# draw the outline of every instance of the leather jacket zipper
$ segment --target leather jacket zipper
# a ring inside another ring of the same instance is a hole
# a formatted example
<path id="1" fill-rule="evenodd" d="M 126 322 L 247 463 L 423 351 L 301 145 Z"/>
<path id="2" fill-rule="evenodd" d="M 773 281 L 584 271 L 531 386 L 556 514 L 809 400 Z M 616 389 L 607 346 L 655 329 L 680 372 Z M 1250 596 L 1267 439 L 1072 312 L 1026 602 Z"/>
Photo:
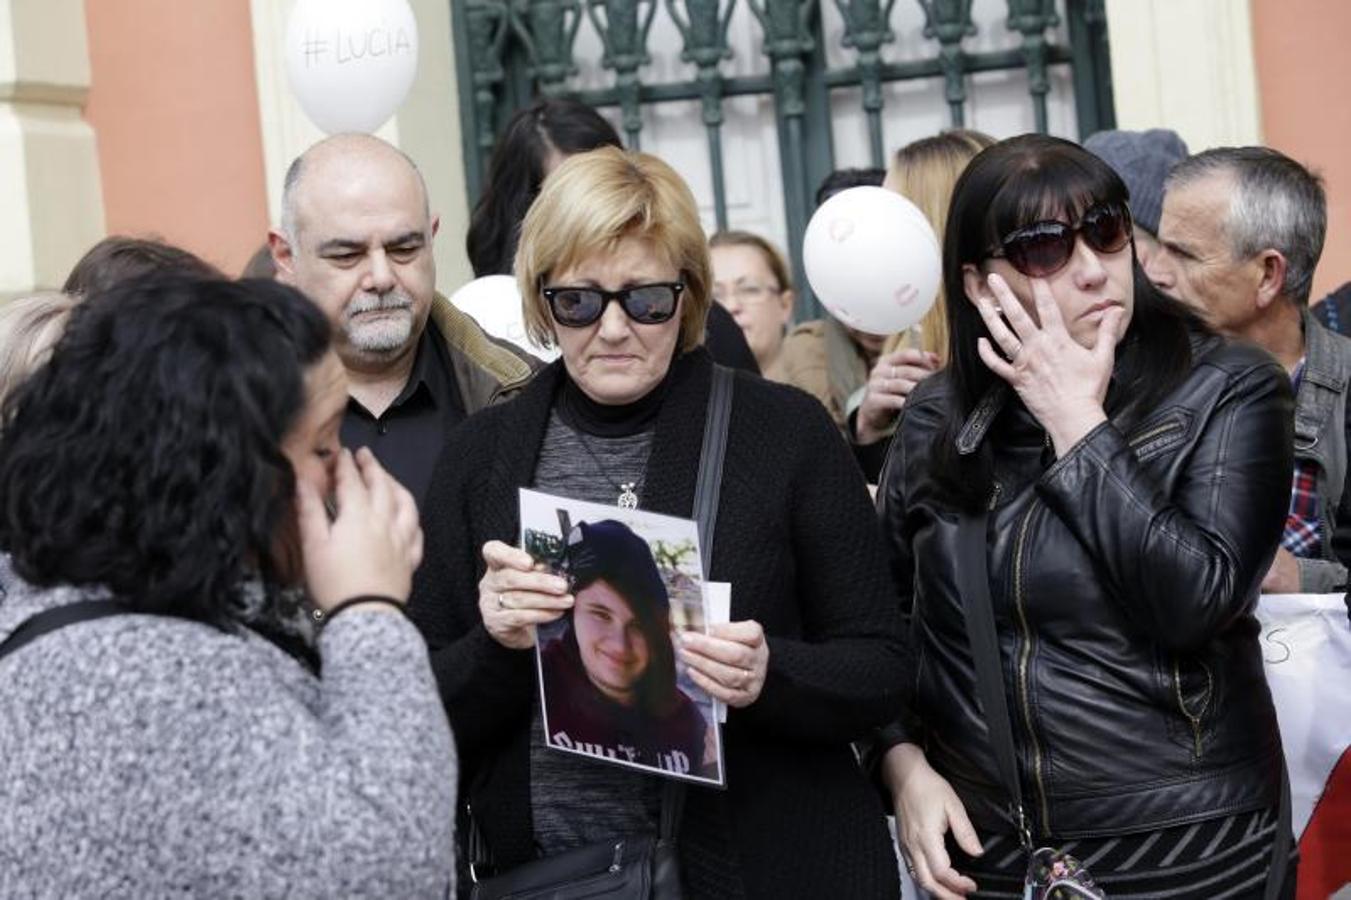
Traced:
<path id="1" fill-rule="evenodd" d="M 1209 666 L 1202 662 L 1201 667 L 1205 674 L 1207 682 L 1206 691 L 1197 711 L 1193 712 L 1188 706 L 1184 695 L 1179 661 L 1175 658 L 1172 667 L 1174 690 L 1179 709 L 1190 725 L 1193 737 L 1193 751 L 1195 759 L 1200 759 L 1202 752 L 1202 718 L 1213 694 L 1213 678 Z"/>
<path id="2" fill-rule="evenodd" d="M 1141 434 L 1132 436 L 1129 440 L 1129 444 L 1132 448 L 1137 447 L 1170 432 L 1183 429 L 1183 424 L 1177 421 L 1168 421 L 1149 430 Z"/>
<path id="3" fill-rule="evenodd" d="M 1026 600 L 1023 589 L 1023 557 L 1032 518 L 1036 511 L 1036 506 L 1030 506 L 1020 525 L 1015 545 L 1014 566 L 1014 600 L 1020 629 L 1022 633 L 1022 644 L 1018 649 L 1017 672 L 1018 700 L 1031 745 L 1033 761 L 1033 773 L 1037 797 L 1037 807 L 1040 814 L 1042 834 L 1050 835 L 1049 806 L 1044 782 L 1043 765 L 1040 743 L 1034 727 L 1030 703 L 1029 672 L 1032 649 L 1032 636 L 1026 613 Z"/>

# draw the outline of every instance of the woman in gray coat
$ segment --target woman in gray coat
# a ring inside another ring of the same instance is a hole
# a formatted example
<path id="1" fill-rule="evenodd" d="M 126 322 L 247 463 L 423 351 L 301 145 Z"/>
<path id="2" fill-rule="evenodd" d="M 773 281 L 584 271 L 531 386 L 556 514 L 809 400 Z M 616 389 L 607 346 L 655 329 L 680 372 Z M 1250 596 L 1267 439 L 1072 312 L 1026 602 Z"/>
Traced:
<path id="1" fill-rule="evenodd" d="M 0 547 L 10 553 L 16 579 L 0 603 L 0 872 L 2 897 L 315 896 L 444 896 L 451 890 L 455 764 L 453 744 L 419 635 L 402 613 L 423 543 L 413 500 L 364 449 L 354 457 L 338 447 L 338 427 L 347 399 L 344 370 L 329 347 L 329 325 L 319 310 L 290 288 L 266 282 L 166 281 L 118 287 L 77 307 L 51 358 L 5 401 L 0 428 Z M 78 620 L 54 628 L 55 609 Z"/>

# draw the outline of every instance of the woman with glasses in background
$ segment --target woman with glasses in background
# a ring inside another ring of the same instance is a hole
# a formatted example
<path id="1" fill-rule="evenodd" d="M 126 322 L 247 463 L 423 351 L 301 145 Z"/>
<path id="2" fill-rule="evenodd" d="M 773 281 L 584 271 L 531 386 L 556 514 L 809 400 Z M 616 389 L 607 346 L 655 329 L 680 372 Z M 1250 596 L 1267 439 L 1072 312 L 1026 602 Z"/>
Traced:
<path id="1" fill-rule="evenodd" d="M 1002 142 L 975 156 L 956 185 L 944 240 L 943 265 L 950 335 L 948 367 L 916 388 L 904 408 L 878 495 L 895 577 L 919 662 L 915 716 L 883 731 L 881 774 L 895 799 L 902 845 L 921 884 L 936 897 L 1022 897 L 1027 860 L 1019 845 L 1069 847 L 1113 900 L 1131 897 L 1262 897 L 1280 822 L 1281 742 L 1263 670 L 1254 602 L 1279 540 L 1289 499 L 1292 401 L 1287 373 L 1257 348 L 1222 341 L 1144 278 L 1134 252 L 1126 186 L 1107 165 L 1074 143 L 1029 134 Z M 963 559 L 984 559 L 994 623 L 1023 808 L 1013 812 L 989 726 L 1000 713 L 982 704 L 964 605 L 982 592 L 961 589 L 972 566 Z"/>
<path id="2" fill-rule="evenodd" d="M 713 235 L 709 242 L 713 279 L 713 299 L 730 313 L 744 334 L 763 377 L 778 381 L 784 380 L 779 358 L 787 331 L 793 317 L 794 293 L 788 266 L 781 252 L 763 237 L 744 231 L 724 231 Z"/>
<path id="3" fill-rule="evenodd" d="M 518 542 L 520 488 L 691 518 L 714 365 L 701 344 L 712 281 L 706 241 L 690 189 L 670 167 L 653 156 L 605 148 L 568 158 L 548 180 L 525 220 L 515 265 L 532 339 L 560 347 L 561 355 L 517 399 L 477 415 L 451 436 L 425 507 L 426 561 L 415 582 L 412 615 L 421 623 L 462 756 L 466 800 L 494 872 L 629 835 L 658 833 L 663 787 L 656 776 L 549 749 L 544 745 L 533 652 L 536 626 L 562 617 L 574 602 L 566 580 L 536 568 Z M 734 381 L 715 544 L 705 549 L 713 581 L 731 582 L 731 622 L 680 638 L 678 652 L 698 685 L 730 707 L 724 731 L 726 790 L 688 785 L 676 845 L 685 897 L 898 896 L 897 870 L 880 803 L 856 763 L 849 743 L 899 714 L 907 668 L 882 542 L 862 479 L 826 413 L 801 392 L 738 372 Z"/>

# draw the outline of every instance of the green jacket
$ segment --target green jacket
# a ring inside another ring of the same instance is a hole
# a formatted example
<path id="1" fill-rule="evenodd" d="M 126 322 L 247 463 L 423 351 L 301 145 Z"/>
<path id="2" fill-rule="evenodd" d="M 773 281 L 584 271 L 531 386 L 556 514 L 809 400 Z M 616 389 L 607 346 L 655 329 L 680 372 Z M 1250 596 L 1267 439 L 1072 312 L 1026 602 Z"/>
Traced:
<path id="1" fill-rule="evenodd" d="M 488 406 L 510 398 L 528 383 L 542 363 L 508 342 L 489 336 L 473 318 L 454 307 L 445 296 L 436 293 L 429 316 L 445 343 L 466 414 L 470 415 Z"/>

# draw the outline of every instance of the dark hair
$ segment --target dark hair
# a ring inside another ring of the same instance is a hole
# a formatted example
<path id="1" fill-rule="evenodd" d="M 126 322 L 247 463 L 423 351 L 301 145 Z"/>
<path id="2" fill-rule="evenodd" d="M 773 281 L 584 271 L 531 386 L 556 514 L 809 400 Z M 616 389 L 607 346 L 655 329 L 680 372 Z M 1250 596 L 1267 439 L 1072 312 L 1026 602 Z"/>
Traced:
<path id="1" fill-rule="evenodd" d="M 816 206 L 819 206 L 835 194 L 850 188 L 862 186 L 881 186 L 885 180 L 886 170 L 879 168 L 848 168 L 834 171 L 827 175 L 818 187 L 815 197 Z"/>
<path id="2" fill-rule="evenodd" d="M 950 395 L 944 424 L 935 438 L 933 475 L 939 491 L 964 508 L 976 508 L 987 502 L 992 486 L 993 456 L 988 438 L 976 452 L 964 457 L 957 452 L 956 439 L 968 416 L 988 391 L 1004 384 L 978 357 L 977 338 L 990 336 L 974 304 L 967 302 L 963 265 L 982 263 L 1001 239 L 1011 231 L 1041 219 L 1057 217 L 1074 221 L 1095 202 L 1128 202 L 1128 191 L 1119 176 L 1102 160 L 1072 142 L 1033 133 L 1002 141 L 976 155 L 959 178 L 954 190 L 943 242 L 943 281 L 948 299 Z M 1145 276 L 1137 261 L 1133 263 L 1134 305 L 1130 325 L 1117 350 L 1115 374 L 1104 405 L 1110 418 L 1125 425 L 1155 407 L 1192 367 L 1191 336 L 1206 331 L 1198 318 L 1180 303 L 1160 293 Z M 1009 403 L 1019 402 L 1011 392 Z"/>
<path id="3" fill-rule="evenodd" d="M 49 361 L 6 399 L 0 422 L 0 546 L 11 554 L 15 571 L 32 585 L 103 586 L 139 611 L 182 616 L 226 627 L 245 579 L 258 574 L 270 598 L 298 569 L 291 519 L 294 473 L 280 444 L 306 404 L 305 368 L 321 360 L 330 345 L 329 325 L 322 312 L 295 289 L 270 281 L 199 281 L 174 278 L 128 283 L 92 296 L 76 308 Z"/>
<path id="4" fill-rule="evenodd" d="M 223 273 L 191 252 L 156 239 L 121 236 L 110 236 L 100 241 L 87 251 L 70 272 L 62 288 L 63 293 L 85 295 L 101 292 L 126 281 L 143 279 L 149 276 L 174 274 L 205 279 L 220 279 L 225 277 Z"/>
<path id="5" fill-rule="evenodd" d="M 1286 258 L 1287 267 L 1282 293 L 1299 305 L 1307 305 L 1317 264 L 1323 248 L 1327 223 L 1326 194 L 1320 177 L 1289 157 L 1269 147 L 1215 147 L 1183 160 L 1174 167 L 1167 180 L 1167 189 L 1179 188 L 1210 175 L 1231 175 L 1235 183 L 1224 227 L 1234 258 L 1244 260 L 1270 248 L 1278 251 Z"/>
<path id="6" fill-rule="evenodd" d="M 472 214 L 466 240 L 467 252 L 475 277 L 512 273 L 521 222 L 544 182 L 546 161 L 553 152 L 570 155 L 608 146 L 622 148 L 622 143 L 613 126 L 593 109 L 578 101 L 564 98 L 545 98 L 516 113 L 508 123 L 493 152 L 487 181 Z"/>
<path id="7" fill-rule="evenodd" d="M 580 540 L 569 544 L 568 567 L 574 596 L 592 584 L 603 581 L 622 597 L 633 613 L 647 644 L 650 660 L 634 686 L 638 707 L 656 716 L 666 712 L 676 696 L 675 652 L 670 635 L 671 622 L 668 592 L 647 542 L 622 523 L 614 520 L 578 524 Z M 566 652 L 580 654 L 573 622 L 575 608 L 568 613 L 568 629 L 563 638 Z"/>

